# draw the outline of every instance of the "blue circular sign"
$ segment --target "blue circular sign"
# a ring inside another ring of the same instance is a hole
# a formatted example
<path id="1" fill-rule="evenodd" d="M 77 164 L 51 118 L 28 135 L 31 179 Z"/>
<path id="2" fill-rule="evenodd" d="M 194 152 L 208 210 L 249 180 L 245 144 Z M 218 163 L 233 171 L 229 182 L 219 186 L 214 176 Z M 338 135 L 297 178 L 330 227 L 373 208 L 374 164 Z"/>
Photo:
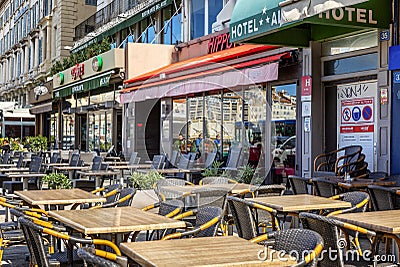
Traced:
<path id="1" fill-rule="evenodd" d="M 365 106 L 362 111 L 362 116 L 364 120 L 370 120 L 372 117 L 372 108 L 369 106 Z"/>
<path id="2" fill-rule="evenodd" d="M 361 117 L 361 109 L 358 107 L 354 107 L 352 110 L 352 117 L 354 121 L 359 121 Z"/>

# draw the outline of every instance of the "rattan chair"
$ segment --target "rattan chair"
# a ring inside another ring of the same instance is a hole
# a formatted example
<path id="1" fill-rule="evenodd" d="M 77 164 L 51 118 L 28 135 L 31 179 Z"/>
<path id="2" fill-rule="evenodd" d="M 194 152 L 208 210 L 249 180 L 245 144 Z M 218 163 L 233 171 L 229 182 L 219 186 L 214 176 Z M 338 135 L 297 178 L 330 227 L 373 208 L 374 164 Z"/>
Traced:
<path id="1" fill-rule="evenodd" d="M 164 187 L 169 186 L 178 186 L 193 185 L 193 184 L 183 179 L 173 178 L 165 178 L 167 179 L 162 179 L 157 181 L 154 185 L 154 189 L 160 201 L 162 201 L 170 199 L 181 199 L 182 195 L 181 194 L 172 192 L 169 190 L 164 189 Z"/>
<path id="2" fill-rule="evenodd" d="M 179 238 L 186 237 L 200 237 L 215 236 L 217 233 L 218 227 L 221 222 L 223 214 L 223 210 L 221 208 L 212 206 L 202 207 L 198 209 L 191 211 L 191 215 L 196 215 L 196 219 L 195 224 L 192 229 L 187 229 L 182 232 L 178 232 L 164 236 L 161 240 L 166 240 Z"/>
<path id="3" fill-rule="evenodd" d="M 291 175 L 288 177 L 288 181 L 292 190 L 296 195 L 299 194 L 309 194 L 308 186 L 311 179 L 297 176 L 293 176 Z"/>
<path id="4" fill-rule="evenodd" d="M 272 248 L 277 251 L 281 251 L 293 256 L 294 252 L 295 254 L 300 256 L 298 263 L 294 266 L 317 266 L 318 260 L 324 246 L 324 243 L 321 235 L 314 231 L 306 229 L 288 229 L 269 233 L 255 238 L 249 241 L 255 243 L 259 243 L 271 240 L 273 241 Z M 268 258 L 271 255 L 259 255 Z M 270 244 L 271 242 L 267 243 Z"/>
<path id="5" fill-rule="evenodd" d="M 93 266 L 102 267 L 122 267 L 127 266 L 125 259 L 121 260 L 121 257 L 113 253 L 108 252 L 100 250 L 90 247 L 86 247 L 82 248 L 77 249 L 77 256 L 84 261 L 86 265 L 89 263 Z"/>
<path id="6" fill-rule="evenodd" d="M 258 236 L 260 232 L 258 228 L 258 221 L 256 215 L 256 210 L 259 209 L 269 213 L 271 220 L 270 222 L 273 230 L 277 230 L 279 227 L 276 218 L 276 210 L 247 200 L 235 197 L 229 196 L 228 198 L 228 202 L 235 226 L 239 237 L 249 240 L 254 238 Z M 265 224 L 267 222 L 261 222 Z"/>
<path id="7" fill-rule="evenodd" d="M 338 194 L 339 188 L 337 185 L 337 182 L 335 182 L 325 178 L 314 178 L 312 179 L 312 183 L 313 185 L 315 190 L 315 194 L 318 196 L 325 197 L 330 197 L 334 196 Z"/>
<path id="8" fill-rule="evenodd" d="M 347 266 L 371 266 L 373 263 L 373 255 L 369 255 L 370 262 L 366 260 L 369 258 L 361 256 L 361 251 L 359 246 L 355 246 L 355 248 L 358 253 L 344 253 L 343 248 L 350 249 L 350 243 L 345 241 L 341 237 L 339 229 L 340 230 L 347 235 L 349 231 L 365 234 L 370 242 L 372 243 L 372 238 L 375 238 L 376 233 L 372 231 L 347 223 L 328 217 L 315 214 L 302 212 L 299 216 L 304 228 L 315 231 L 321 235 L 324 241 L 324 251 L 335 251 L 335 257 L 329 257 L 328 253 L 325 253 L 319 262 L 319 266 L 336 266 L 340 267 Z"/>
<path id="9" fill-rule="evenodd" d="M 336 174 L 338 173 L 338 169 L 341 165 L 350 163 L 354 162 L 358 160 L 361 154 L 362 146 L 356 145 L 352 145 L 328 152 L 329 153 L 324 153 L 316 156 L 314 160 L 314 172 L 320 172 L 318 171 L 326 172 L 330 172 Z"/>
<path id="10" fill-rule="evenodd" d="M 104 208 L 119 207 L 131 206 L 133 199 L 133 198 L 137 191 L 135 188 L 123 188 L 118 190 L 118 195 L 117 199 L 113 202 L 94 206 L 89 208 L 90 209 Z"/>
<path id="11" fill-rule="evenodd" d="M 47 235 L 67 241 L 72 247 L 74 244 L 87 245 L 101 245 L 109 247 L 118 257 L 123 262 L 127 262 L 126 258 L 121 256 L 121 253 L 118 247 L 110 241 L 106 240 L 86 238 L 79 238 L 74 236 L 70 236 L 59 231 L 45 227 L 34 222 L 25 216 L 20 216 L 18 220 L 24 233 L 25 237 L 31 257 L 31 265 L 44 267 L 53 266 L 58 266 L 62 263 L 67 263 L 72 259 L 68 259 L 66 252 L 57 252 L 50 254 L 47 253 L 45 240 L 44 236 Z M 76 250 L 73 250 L 72 256 L 73 254 L 72 262 L 82 262 L 82 260 L 77 257 Z"/>
<path id="12" fill-rule="evenodd" d="M 284 185 L 276 184 L 272 184 L 270 185 L 261 185 L 257 186 L 253 185 L 250 190 L 254 197 L 258 197 L 277 196 L 282 195 L 282 194 L 286 188 Z"/>
<path id="13" fill-rule="evenodd" d="M 348 192 L 337 195 L 331 197 L 331 199 L 338 200 L 349 202 L 352 204 L 352 207 L 346 209 L 334 211 L 327 214 L 328 217 L 331 216 L 344 213 L 355 212 L 364 212 L 366 209 L 368 205 L 369 199 L 370 199 L 368 193 L 359 191 L 354 191 L 352 192 Z"/>
<path id="14" fill-rule="evenodd" d="M 369 194 L 371 198 L 372 203 L 374 211 L 392 210 L 397 208 L 396 201 L 396 191 L 395 189 L 386 187 L 373 185 L 369 185 L 367 188 Z"/>

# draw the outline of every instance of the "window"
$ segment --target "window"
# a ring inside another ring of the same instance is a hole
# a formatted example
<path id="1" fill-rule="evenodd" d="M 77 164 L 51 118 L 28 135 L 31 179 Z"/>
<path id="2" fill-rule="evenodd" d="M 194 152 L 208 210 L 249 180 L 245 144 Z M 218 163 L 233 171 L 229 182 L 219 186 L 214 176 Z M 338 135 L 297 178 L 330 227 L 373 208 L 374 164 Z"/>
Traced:
<path id="1" fill-rule="evenodd" d="M 39 45 L 38 51 L 39 55 L 38 53 L 38 58 L 39 64 L 41 64 L 43 59 L 42 43 L 42 38 L 40 38 L 38 43 Z"/>
<path id="2" fill-rule="evenodd" d="M 191 6 L 190 4 L 191 9 L 190 14 L 190 23 L 191 35 L 191 39 L 194 39 L 205 35 L 205 4 L 204 0 L 198 1 L 200 0 L 191 0 Z"/>
<path id="3" fill-rule="evenodd" d="M 97 0 L 85 0 L 85 4 L 88 5 L 98 6 L 97 5 Z"/>
<path id="4" fill-rule="evenodd" d="M 373 70 L 377 68 L 378 62 L 378 53 L 369 54 L 340 59 L 324 62 L 324 75 L 328 76 L 331 75 L 337 75 L 341 74 L 352 73 L 362 71 Z"/>
<path id="5" fill-rule="evenodd" d="M 42 15 L 47 16 L 49 15 L 49 11 L 48 7 L 49 3 L 48 3 L 49 1 L 48 0 L 43 0 L 43 12 L 44 14 Z M 50 1 L 50 3 L 52 1 L 50 0 Z"/>
<path id="6" fill-rule="evenodd" d="M 208 0 L 208 33 L 211 33 L 212 29 L 212 24 L 217 21 L 216 20 L 217 15 L 219 14 L 222 9 L 223 5 L 223 1 L 221 0 Z"/>
<path id="7" fill-rule="evenodd" d="M 141 42 L 144 43 L 154 43 L 155 41 L 156 34 L 155 33 L 155 19 L 154 19 L 150 17 L 145 20 L 141 21 L 140 26 L 141 24 Z"/>
<path id="8" fill-rule="evenodd" d="M 176 10 L 173 6 L 169 6 L 169 7 L 163 10 L 164 31 L 163 38 L 163 43 L 166 44 L 176 44 L 182 41 L 181 38 L 182 27 L 181 20 L 181 10 L 177 11 Z M 179 2 L 176 6 L 180 6 Z"/>
<path id="9" fill-rule="evenodd" d="M 355 51 L 378 46 L 378 35 L 376 30 L 368 32 L 339 39 L 322 43 L 322 54 L 325 56 L 334 55 L 348 52 Z"/>

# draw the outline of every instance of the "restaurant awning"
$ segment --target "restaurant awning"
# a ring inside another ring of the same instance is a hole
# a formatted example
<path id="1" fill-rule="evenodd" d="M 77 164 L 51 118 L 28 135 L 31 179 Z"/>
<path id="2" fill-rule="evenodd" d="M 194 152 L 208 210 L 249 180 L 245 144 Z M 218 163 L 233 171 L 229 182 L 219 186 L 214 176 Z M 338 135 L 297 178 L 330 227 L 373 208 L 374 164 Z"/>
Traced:
<path id="1" fill-rule="evenodd" d="M 149 99 L 178 96 L 220 89 L 227 88 L 232 88 L 243 85 L 247 85 L 277 80 L 279 63 L 277 62 L 282 58 L 291 58 L 290 52 L 284 52 L 269 56 L 263 56 L 251 58 L 245 57 L 252 55 L 277 48 L 276 47 L 255 45 L 243 45 L 231 49 L 192 59 L 172 64 L 154 71 L 144 74 L 124 82 L 126 88 L 121 91 L 121 101 L 122 103 L 143 101 Z"/>
<path id="2" fill-rule="evenodd" d="M 242 42 L 289 46 L 298 47 L 308 47 L 310 41 L 323 41 L 334 37 L 351 34 L 376 28 L 388 29 L 391 21 L 391 0 L 371 0 L 367 1 L 359 0 L 314 1 L 310 0 L 297 2 L 297 3 L 278 0 L 271 0 L 267 1 L 255 0 L 250 2 L 246 0 L 238 0 L 235 6 L 230 24 L 230 32 L 231 42 Z"/>
<path id="3" fill-rule="evenodd" d="M 104 87 L 109 85 L 110 78 L 114 71 L 112 70 L 93 77 L 88 78 L 77 82 L 72 84 L 67 85 L 63 87 L 55 89 L 53 92 L 53 98 L 60 98 L 72 95 L 72 94 L 84 92 L 92 90 L 97 88 Z"/>
<path id="4" fill-rule="evenodd" d="M 53 107 L 52 105 L 53 103 L 51 102 L 47 102 L 49 103 L 39 104 L 41 105 L 36 105 L 33 107 L 29 109 L 30 114 L 41 114 L 43 113 L 52 111 Z"/>

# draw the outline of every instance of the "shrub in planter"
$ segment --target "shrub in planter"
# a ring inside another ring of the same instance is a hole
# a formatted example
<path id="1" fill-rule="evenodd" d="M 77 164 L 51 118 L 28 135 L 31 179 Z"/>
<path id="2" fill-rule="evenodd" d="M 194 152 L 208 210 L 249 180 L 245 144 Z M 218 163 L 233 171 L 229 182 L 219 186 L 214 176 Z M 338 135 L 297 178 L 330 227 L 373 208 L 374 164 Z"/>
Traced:
<path id="1" fill-rule="evenodd" d="M 45 176 L 44 176 L 42 180 L 47 183 L 49 188 L 54 189 L 68 189 L 72 188 L 71 180 L 66 176 L 62 173 L 52 173 Z"/>
<path id="2" fill-rule="evenodd" d="M 136 172 L 135 171 L 129 179 L 132 184 L 133 184 L 134 188 L 141 190 L 152 189 L 153 189 L 153 185 L 159 180 L 164 178 L 161 174 L 156 171 L 151 171 L 147 173 Z"/>

